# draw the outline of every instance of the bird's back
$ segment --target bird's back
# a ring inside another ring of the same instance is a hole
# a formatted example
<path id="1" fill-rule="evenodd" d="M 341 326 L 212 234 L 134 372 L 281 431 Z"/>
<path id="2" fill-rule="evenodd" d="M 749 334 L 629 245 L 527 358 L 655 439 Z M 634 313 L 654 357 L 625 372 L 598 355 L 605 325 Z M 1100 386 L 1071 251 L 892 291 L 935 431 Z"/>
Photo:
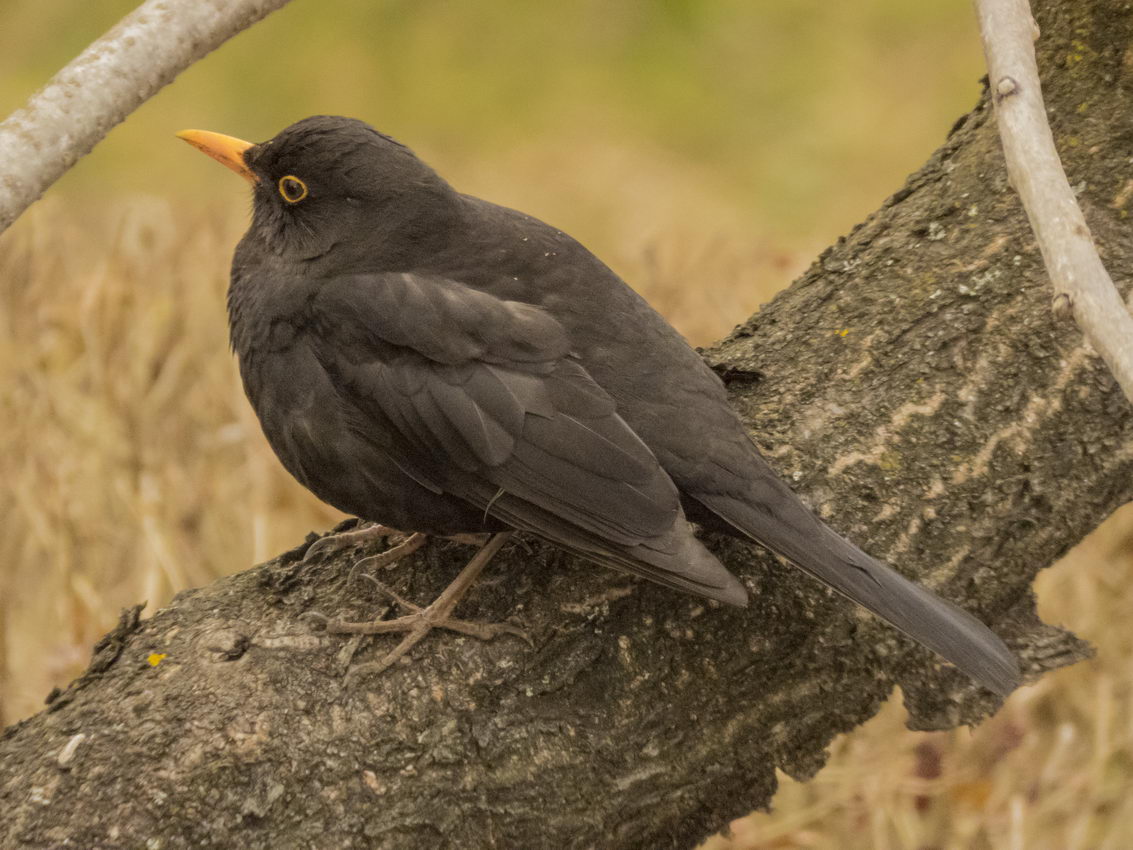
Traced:
<path id="1" fill-rule="evenodd" d="M 546 310 L 567 329 L 573 351 L 598 384 L 616 401 L 620 415 L 647 444 L 682 492 L 693 493 L 705 488 L 741 493 L 746 480 L 764 467 L 737 413 L 730 407 L 723 383 L 686 340 L 652 307 L 603 262 L 568 235 L 524 213 L 466 196 L 473 235 L 463 240 L 459 257 L 437 256 L 438 270 L 464 283 L 511 300 L 527 301 Z"/>

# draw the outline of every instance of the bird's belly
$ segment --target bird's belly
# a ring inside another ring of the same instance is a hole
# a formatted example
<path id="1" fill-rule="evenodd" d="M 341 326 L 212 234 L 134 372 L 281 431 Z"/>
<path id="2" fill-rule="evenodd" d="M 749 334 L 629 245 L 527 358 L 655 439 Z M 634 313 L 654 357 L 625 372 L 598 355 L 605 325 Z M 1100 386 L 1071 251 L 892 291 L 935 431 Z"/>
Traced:
<path id="1" fill-rule="evenodd" d="M 390 448 L 390 435 L 381 433 L 381 423 L 365 423 L 359 428 L 360 413 L 350 409 L 314 356 L 299 347 L 287 352 L 272 352 L 269 363 L 261 364 L 254 375 L 244 374 L 246 389 L 268 442 L 288 472 L 321 500 L 346 513 L 403 530 L 441 535 L 486 531 L 482 512 L 446 493 L 437 493 L 402 470 Z"/>

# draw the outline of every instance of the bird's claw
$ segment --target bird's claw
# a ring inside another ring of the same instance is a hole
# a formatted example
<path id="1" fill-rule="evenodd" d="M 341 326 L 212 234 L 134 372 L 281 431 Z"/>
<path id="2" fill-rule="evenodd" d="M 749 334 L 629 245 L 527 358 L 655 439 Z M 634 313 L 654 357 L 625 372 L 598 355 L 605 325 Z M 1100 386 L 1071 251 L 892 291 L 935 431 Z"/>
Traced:
<path id="1" fill-rule="evenodd" d="M 354 563 L 351 569 L 348 580 L 352 580 L 361 568 L 375 569 L 386 568 L 419 549 L 427 542 L 427 535 L 420 533 L 413 533 L 401 542 L 378 554 L 366 557 Z M 363 577 L 370 578 L 367 574 L 362 573 Z"/>
<path id="2" fill-rule="evenodd" d="M 415 613 L 421 613 L 424 609 L 401 596 L 388 585 L 371 575 L 362 572 L 361 577 L 368 581 L 383 595 L 387 597 L 400 607 L 408 611 Z"/>
<path id="3" fill-rule="evenodd" d="M 485 623 L 458 619 L 441 615 L 432 610 L 433 605 L 423 609 L 396 596 L 395 601 L 410 608 L 414 613 L 391 620 L 364 622 L 327 621 L 327 633 L 336 634 L 367 635 L 397 632 L 406 632 L 405 637 L 379 661 L 351 666 L 346 673 L 346 681 L 367 675 L 377 675 L 388 669 L 403 657 L 435 628 L 446 629 L 481 640 L 488 641 L 506 634 L 518 637 L 533 646 L 531 638 L 525 631 L 509 623 Z"/>
<path id="4" fill-rule="evenodd" d="M 309 546 L 303 556 L 303 563 L 308 564 L 348 547 L 359 545 L 397 533 L 392 529 L 379 524 L 373 524 L 343 532 L 323 536 Z"/>

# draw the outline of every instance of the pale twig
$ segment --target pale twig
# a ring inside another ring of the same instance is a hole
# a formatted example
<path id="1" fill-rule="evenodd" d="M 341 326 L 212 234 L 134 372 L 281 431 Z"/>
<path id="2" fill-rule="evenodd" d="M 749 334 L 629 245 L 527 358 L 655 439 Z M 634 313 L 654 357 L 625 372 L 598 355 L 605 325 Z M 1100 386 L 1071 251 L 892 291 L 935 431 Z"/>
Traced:
<path id="1" fill-rule="evenodd" d="M 4 230 L 37 198 L 115 126 L 183 70 L 234 35 L 285 4 L 289 0 L 148 0 L 94 43 L 56 75 L 20 109 L 0 123 L 0 233 Z"/>
<path id="2" fill-rule="evenodd" d="M 1089 230 L 1063 170 L 1046 116 L 1033 43 L 1038 34 L 1027 0 L 976 0 L 984 49 L 989 70 L 989 83 L 1011 183 L 1020 195 L 1054 288 L 1055 312 L 1069 311 L 1085 336 L 1110 369 L 1128 399 L 1133 400 L 1133 319 L 1102 263 Z"/>

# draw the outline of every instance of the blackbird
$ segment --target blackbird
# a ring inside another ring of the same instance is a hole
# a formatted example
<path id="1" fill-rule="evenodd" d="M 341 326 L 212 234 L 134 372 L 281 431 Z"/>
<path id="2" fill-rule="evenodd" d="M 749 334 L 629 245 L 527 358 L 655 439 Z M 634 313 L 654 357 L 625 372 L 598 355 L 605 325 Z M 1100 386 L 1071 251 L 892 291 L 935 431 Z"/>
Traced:
<path id="1" fill-rule="evenodd" d="M 348 513 L 403 530 L 442 535 L 493 532 L 496 536 L 435 604 L 372 631 L 410 630 L 400 653 L 436 624 L 476 633 L 477 625 L 445 620 L 466 586 L 512 529 L 534 534 L 595 561 L 680 590 L 735 605 L 746 604 L 745 587 L 695 538 L 689 520 L 714 523 L 772 550 L 945 658 L 985 687 L 1005 696 L 1018 685 L 1019 668 L 1003 642 L 978 620 L 864 553 L 818 519 L 765 463 L 727 399 L 723 383 L 678 333 L 608 267 L 571 237 L 529 215 L 457 192 L 407 147 L 356 119 L 320 115 L 299 121 L 260 145 L 195 129 L 178 135 L 251 181 L 254 199 L 252 223 L 235 250 L 227 301 L 232 342 L 245 389 L 270 444 L 287 470 L 319 498 Z"/>

